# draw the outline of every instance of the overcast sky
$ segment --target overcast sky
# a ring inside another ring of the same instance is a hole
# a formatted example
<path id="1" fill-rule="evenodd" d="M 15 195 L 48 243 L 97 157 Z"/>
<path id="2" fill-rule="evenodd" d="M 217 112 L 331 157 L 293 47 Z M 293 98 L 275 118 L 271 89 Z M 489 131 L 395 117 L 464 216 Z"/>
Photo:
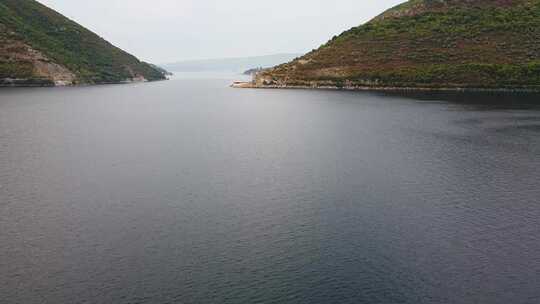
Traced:
<path id="1" fill-rule="evenodd" d="M 386 9 L 404 1 L 401 0 L 257 0 L 90 0 L 39 0 L 39 1 L 87 27 L 114 44 L 144 60 L 156 63 L 164 63 L 182 60 L 212 58 L 253 56 L 280 53 L 303 53 L 317 47 L 335 35 L 354 26 L 360 25 Z"/>

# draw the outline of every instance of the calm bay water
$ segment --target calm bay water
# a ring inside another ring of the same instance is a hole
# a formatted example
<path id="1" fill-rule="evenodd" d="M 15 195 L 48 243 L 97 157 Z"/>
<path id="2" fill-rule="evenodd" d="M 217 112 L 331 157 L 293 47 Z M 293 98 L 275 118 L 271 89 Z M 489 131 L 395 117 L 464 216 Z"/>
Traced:
<path id="1" fill-rule="evenodd" d="M 254 90 L 230 89 L 226 79 L 179 79 L 161 83 L 57 89 L 9 89 L 0 91 L 0 303 L 472 303 L 540 303 L 540 104 L 538 96 L 508 97 L 488 94 L 432 96 L 403 96 L 375 93 L 290 90 Z"/>

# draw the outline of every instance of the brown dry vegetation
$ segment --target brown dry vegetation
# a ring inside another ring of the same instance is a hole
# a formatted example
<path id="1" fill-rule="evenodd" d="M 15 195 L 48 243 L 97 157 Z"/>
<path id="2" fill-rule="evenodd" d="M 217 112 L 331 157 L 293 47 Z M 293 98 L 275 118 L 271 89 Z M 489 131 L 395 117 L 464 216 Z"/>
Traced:
<path id="1" fill-rule="evenodd" d="M 358 86 L 454 87 L 507 88 L 520 87 L 535 88 L 540 86 L 540 0 L 413 0 L 393 8 L 364 25 L 352 29 L 334 38 L 318 49 L 293 62 L 279 66 L 260 75 L 258 81 L 273 85 L 298 86 L 341 85 Z"/>

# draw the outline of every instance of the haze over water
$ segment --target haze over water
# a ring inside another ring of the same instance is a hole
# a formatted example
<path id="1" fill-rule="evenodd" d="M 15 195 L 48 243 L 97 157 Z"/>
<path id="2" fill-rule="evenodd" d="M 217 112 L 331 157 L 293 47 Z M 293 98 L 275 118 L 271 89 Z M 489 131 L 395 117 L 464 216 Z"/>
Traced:
<path id="1" fill-rule="evenodd" d="M 143 84 L 51 89 L 1 89 L 0 95 L 0 303 L 469 303 L 540 303 L 540 107 L 537 96 L 504 97 L 490 94 L 422 96 L 403 96 L 379 93 L 293 90 L 245 90 L 228 88 L 229 79 L 183 79 Z"/>

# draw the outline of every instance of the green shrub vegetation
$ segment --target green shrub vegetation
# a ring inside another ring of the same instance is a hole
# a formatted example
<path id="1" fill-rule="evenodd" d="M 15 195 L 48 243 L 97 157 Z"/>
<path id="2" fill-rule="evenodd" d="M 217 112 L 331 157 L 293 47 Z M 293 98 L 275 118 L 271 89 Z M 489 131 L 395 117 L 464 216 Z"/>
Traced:
<path id="1" fill-rule="evenodd" d="M 0 62 L 0 78 L 29 78 L 33 77 L 33 67 L 31 63 L 23 62 L 24 63 L 16 62 Z"/>
<path id="2" fill-rule="evenodd" d="M 293 82 L 297 83 L 320 82 L 326 84 L 330 82 L 341 83 L 345 80 L 350 83 L 378 86 L 466 87 L 497 88 L 526 87 L 540 87 L 540 0 L 478 0 L 474 2 L 466 0 L 413 0 L 397 6 L 365 24 L 333 37 L 329 42 L 304 56 L 301 61 L 294 61 L 271 70 L 261 76 L 272 76 L 282 83 Z"/>
<path id="3" fill-rule="evenodd" d="M 80 83 L 98 83 L 119 82 L 137 76 L 142 76 L 149 80 L 165 79 L 163 73 L 146 63 L 140 61 L 133 56 L 112 45 L 105 40 L 90 31 L 50 9 L 33 0 L 0 0 L 0 40 L 5 39 L 8 35 L 10 40 L 21 41 L 44 54 L 55 62 L 64 66 L 76 74 Z M 19 67 L 13 66 L 17 63 L 2 63 L 0 67 L 0 76 L 14 73 L 21 77 L 28 77 L 28 67 L 23 64 Z"/>

